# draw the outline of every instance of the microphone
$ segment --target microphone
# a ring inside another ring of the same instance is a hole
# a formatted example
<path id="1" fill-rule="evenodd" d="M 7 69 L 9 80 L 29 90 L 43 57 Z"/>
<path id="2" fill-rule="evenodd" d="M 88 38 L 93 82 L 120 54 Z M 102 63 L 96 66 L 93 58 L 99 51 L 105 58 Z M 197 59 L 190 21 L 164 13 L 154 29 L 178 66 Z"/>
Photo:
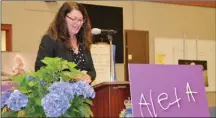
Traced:
<path id="1" fill-rule="evenodd" d="M 93 28 L 91 31 L 91 32 L 93 35 L 106 34 L 114 34 L 118 32 L 115 30 L 105 29 Z"/>

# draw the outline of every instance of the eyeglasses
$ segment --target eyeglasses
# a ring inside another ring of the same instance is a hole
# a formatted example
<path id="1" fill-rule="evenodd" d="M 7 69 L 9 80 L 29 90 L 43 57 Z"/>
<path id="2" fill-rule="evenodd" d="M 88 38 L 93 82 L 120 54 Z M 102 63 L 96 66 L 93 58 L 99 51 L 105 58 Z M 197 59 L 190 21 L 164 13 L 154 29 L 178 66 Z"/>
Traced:
<path id="1" fill-rule="evenodd" d="M 72 20 L 72 22 L 77 23 L 79 21 L 81 23 L 83 23 L 87 20 L 85 19 L 72 18 L 68 16 L 65 16 Z"/>

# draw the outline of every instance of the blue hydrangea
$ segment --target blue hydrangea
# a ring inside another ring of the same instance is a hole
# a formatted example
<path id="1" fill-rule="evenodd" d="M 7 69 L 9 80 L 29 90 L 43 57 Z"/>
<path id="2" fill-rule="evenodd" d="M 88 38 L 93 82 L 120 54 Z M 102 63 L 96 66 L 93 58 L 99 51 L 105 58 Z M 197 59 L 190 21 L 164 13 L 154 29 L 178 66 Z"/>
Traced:
<path id="1" fill-rule="evenodd" d="M 41 80 L 40 83 L 40 85 L 45 85 L 47 83 L 43 80 Z"/>
<path id="2" fill-rule="evenodd" d="M 68 98 L 64 95 L 55 93 L 51 93 L 47 94 L 44 98 L 43 97 L 41 101 L 45 114 L 47 115 L 45 116 L 52 117 L 58 117 L 64 114 L 71 105 L 69 102 Z"/>
<path id="3" fill-rule="evenodd" d="M 6 100 L 9 99 L 10 96 L 12 92 L 8 91 L 8 92 L 1 93 L 1 108 L 3 108 L 6 104 Z"/>
<path id="4" fill-rule="evenodd" d="M 17 111 L 22 110 L 20 109 L 26 106 L 27 106 L 28 101 L 28 97 L 17 90 L 14 90 L 14 92 L 12 92 L 9 98 L 9 99 L 6 100 L 6 104 L 8 107 L 9 108 L 14 111 Z"/>
<path id="5" fill-rule="evenodd" d="M 27 75 L 25 79 L 29 81 L 35 81 L 36 79 L 34 77 Z"/>
<path id="6" fill-rule="evenodd" d="M 56 82 L 52 84 L 48 89 L 51 93 L 56 93 L 57 94 L 62 93 L 60 94 L 65 94 L 69 100 L 72 100 L 74 98 L 74 94 L 71 84 L 67 82 Z"/>
<path id="7" fill-rule="evenodd" d="M 72 84 L 74 93 L 78 96 L 83 96 L 85 98 L 95 98 L 95 92 L 92 86 L 87 83 L 87 82 L 82 81 L 78 81 Z"/>
<path id="8" fill-rule="evenodd" d="M 133 117 L 132 114 L 132 108 L 126 108 L 125 111 L 124 117 Z"/>
<path id="9" fill-rule="evenodd" d="M 93 98 L 91 99 L 95 98 L 95 92 L 92 86 L 89 85 L 86 90 L 86 96 L 89 98 Z"/>

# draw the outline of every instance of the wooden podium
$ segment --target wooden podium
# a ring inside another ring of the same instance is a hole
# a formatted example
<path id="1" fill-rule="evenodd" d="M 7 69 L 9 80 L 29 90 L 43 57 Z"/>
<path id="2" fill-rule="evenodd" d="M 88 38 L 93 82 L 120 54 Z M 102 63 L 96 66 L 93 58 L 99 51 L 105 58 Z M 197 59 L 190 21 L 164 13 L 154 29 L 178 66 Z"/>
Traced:
<path id="1" fill-rule="evenodd" d="M 125 108 L 124 104 L 124 100 L 128 99 L 129 96 L 130 98 L 130 91 L 129 82 L 105 82 L 98 84 L 94 86 L 93 86 L 95 90 L 96 94 L 96 96 L 94 100 L 93 101 L 93 105 L 91 108 L 93 112 L 95 118 L 96 117 L 119 117 L 119 115 L 124 108 Z"/>

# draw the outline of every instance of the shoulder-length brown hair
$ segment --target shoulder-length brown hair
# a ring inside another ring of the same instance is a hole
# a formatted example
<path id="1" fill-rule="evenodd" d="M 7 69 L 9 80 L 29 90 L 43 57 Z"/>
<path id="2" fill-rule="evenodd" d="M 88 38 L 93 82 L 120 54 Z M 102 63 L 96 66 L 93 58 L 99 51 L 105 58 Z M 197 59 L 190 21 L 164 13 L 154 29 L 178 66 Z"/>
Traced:
<path id="1" fill-rule="evenodd" d="M 84 6 L 81 4 L 74 2 L 65 2 L 60 8 L 58 12 L 55 17 L 55 18 L 50 25 L 46 33 L 52 38 L 55 40 L 59 39 L 63 41 L 65 45 L 66 48 L 70 49 L 70 36 L 67 25 L 65 19 L 66 15 L 71 12 L 71 11 L 75 9 L 80 11 L 82 14 L 83 15 L 83 19 L 85 19 L 85 21 L 82 26 L 80 30 L 77 34 L 78 43 L 81 44 L 84 48 L 84 50 L 90 50 L 90 47 L 92 43 L 91 30 L 91 26 L 88 14 Z"/>

